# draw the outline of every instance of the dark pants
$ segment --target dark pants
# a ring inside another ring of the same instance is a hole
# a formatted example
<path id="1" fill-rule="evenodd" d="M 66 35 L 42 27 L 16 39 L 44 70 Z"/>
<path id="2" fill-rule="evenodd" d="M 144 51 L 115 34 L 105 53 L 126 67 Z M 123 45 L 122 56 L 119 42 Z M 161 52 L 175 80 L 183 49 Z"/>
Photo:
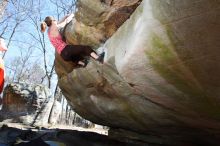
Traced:
<path id="1" fill-rule="evenodd" d="M 97 53 L 89 46 L 75 45 L 68 45 L 62 50 L 61 55 L 61 57 L 66 61 L 71 61 L 75 63 L 79 63 L 77 62 L 80 61 L 84 59 L 86 58 L 84 57 L 91 56 L 89 55 L 93 52 Z"/>

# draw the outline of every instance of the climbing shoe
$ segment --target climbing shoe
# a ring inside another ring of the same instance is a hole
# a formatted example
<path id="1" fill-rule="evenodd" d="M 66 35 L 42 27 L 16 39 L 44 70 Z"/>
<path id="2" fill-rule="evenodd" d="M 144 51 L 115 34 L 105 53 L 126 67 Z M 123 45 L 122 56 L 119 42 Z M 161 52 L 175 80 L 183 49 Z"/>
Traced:
<path id="1" fill-rule="evenodd" d="M 98 61 L 103 64 L 104 60 L 105 52 L 101 53 L 97 59 L 97 61 Z"/>

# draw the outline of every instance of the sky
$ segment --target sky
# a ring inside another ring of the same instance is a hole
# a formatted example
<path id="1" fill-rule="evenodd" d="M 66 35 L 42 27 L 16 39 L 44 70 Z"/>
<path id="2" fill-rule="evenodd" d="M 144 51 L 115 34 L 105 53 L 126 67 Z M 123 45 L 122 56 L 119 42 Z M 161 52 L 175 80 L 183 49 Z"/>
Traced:
<path id="1" fill-rule="evenodd" d="M 32 36 L 28 33 L 37 34 L 36 28 L 30 23 L 32 23 L 30 19 L 28 17 L 28 19 L 22 22 L 16 30 L 16 32 L 9 46 L 5 56 L 4 59 L 5 64 L 6 68 L 6 73 L 7 75 L 11 71 L 10 67 L 11 63 L 15 57 L 20 56 L 21 52 L 25 53 L 26 51 L 31 45 L 37 47 L 31 47 L 32 51 L 34 51 L 34 53 L 31 58 L 31 62 L 36 63 L 42 64 L 43 58 L 43 52 L 36 48 L 40 45 L 31 37 Z M 42 15 L 41 16 L 43 20 L 46 16 L 53 16 L 57 19 L 57 9 L 56 5 L 52 4 L 50 0 L 33 0 L 36 4 L 37 1 L 41 3 L 41 5 L 40 10 Z M 48 38 L 47 34 L 45 33 L 46 44 L 47 52 L 47 61 L 51 64 L 53 63 L 54 59 L 54 52 L 55 50 L 49 41 Z M 5 13 L 5 15 L 9 14 L 6 12 L 15 13 L 16 9 L 16 6 L 12 4 L 12 1 L 9 1 L 9 5 L 8 3 Z M 5 39 L 6 44 L 7 44 L 12 31 L 10 28 L 3 36 Z M 9 20 L 9 25 L 13 26 L 15 25 L 14 20 Z M 28 15 L 24 12 L 22 12 L 18 14 L 18 18 L 21 16 Z M 0 25 L 0 31 L 1 33 L 4 29 L 3 25 Z M 31 9 L 31 10 L 35 10 L 37 5 L 35 4 L 34 4 Z M 20 1 L 27 1 L 27 2 L 32 0 L 17 0 Z M 61 1 L 65 1 L 70 2 L 70 0 L 59 0 Z M 25 6 L 30 6 L 28 2 Z M 41 13 L 36 10 L 36 14 Z M 40 20 L 38 25 L 39 27 L 40 25 Z M 56 81 L 57 80 L 52 81 L 55 83 Z M 30 14 L 32 13 L 28 14 L 29 15 L 32 15 Z M 62 13 L 61 16 L 62 18 Z"/>
<path id="2" fill-rule="evenodd" d="M 9 47 L 4 59 L 6 60 L 4 61 L 11 60 L 13 57 L 21 55 L 19 50 L 22 49 L 20 48 L 25 49 L 21 46 L 26 45 L 25 44 L 26 42 L 28 46 L 28 43 L 32 44 L 37 43 L 32 41 L 27 42 L 25 41 L 30 39 L 30 35 L 28 35 L 25 31 L 29 32 L 33 32 L 35 28 L 34 29 L 32 25 L 30 25 L 30 21 L 24 22 L 22 22 L 22 23 L 16 31 L 15 35 L 11 44 Z M 55 6 L 52 4 L 51 4 L 49 0 L 45 0 L 44 7 L 42 7 L 42 16 L 43 18 L 49 15 L 49 16 L 52 15 L 52 16 L 56 14 L 54 14 Z M 6 9 L 10 9 L 9 10 L 13 8 L 12 4 L 9 2 Z M 10 33 L 9 33 L 5 35 L 6 39 L 5 38 L 6 44 L 7 44 Z M 48 42 L 47 44 L 49 47 L 47 48 L 52 48 L 51 44 Z M 47 41 L 48 41 L 47 36 L 46 37 Z M 19 46 L 19 42 L 21 42 L 20 44 Z M 40 21 L 39 24 L 40 26 Z M 24 41 L 25 43 L 23 43 Z"/>

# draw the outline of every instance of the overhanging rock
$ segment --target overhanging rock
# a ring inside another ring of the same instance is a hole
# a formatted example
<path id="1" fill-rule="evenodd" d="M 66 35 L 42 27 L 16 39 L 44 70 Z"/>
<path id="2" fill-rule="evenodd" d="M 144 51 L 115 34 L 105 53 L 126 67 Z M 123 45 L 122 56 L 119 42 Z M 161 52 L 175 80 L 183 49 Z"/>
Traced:
<path id="1" fill-rule="evenodd" d="M 198 144 L 216 145 L 220 143 L 220 137 L 219 133 L 220 127 L 219 120 L 220 122 L 220 64 L 219 51 L 220 43 L 220 20 L 219 13 L 220 3 L 217 1 L 209 1 L 203 0 L 199 1 L 159 0 L 143 0 L 141 4 L 130 17 L 105 44 L 106 48 L 106 53 L 104 66 L 92 60 L 87 67 L 62 74 L 59 80 L 59 84 L 64 94 L 76 111 L 85 118 L 99 124 L 106 125 L 111 127 L 110 136 L 121 139 L 128 140 L 134 140 L 159 144 L 181 145 Z M 63 69 L 58 67 L 57 72 Z M 83 35 L 87 36 L 87 32 Z"/>

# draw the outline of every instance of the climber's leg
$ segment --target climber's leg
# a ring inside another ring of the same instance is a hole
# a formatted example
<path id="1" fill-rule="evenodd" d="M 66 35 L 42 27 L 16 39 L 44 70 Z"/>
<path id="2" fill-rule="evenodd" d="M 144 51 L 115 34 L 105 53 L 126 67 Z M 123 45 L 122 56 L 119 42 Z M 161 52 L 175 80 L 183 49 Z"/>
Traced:
<path id="1" fill-rule="evenodd" d="M 86 57 L 84 60 L 78 61 L 78 65 L 81 67 L 86 67 L 88 63 L 88 59 Z"/>
<path id="2" fill-rule="evenodd" d="M 84 59 L 83 58 L 81 54 L 81 51 L 79 47 L 76 46 L 78 45 L 68 45 L 62 50 L 61 55 L 61 57 L 66 61 L 71 61 L 75 63 L 79 63 L 77 62 Z"/>
<path id="3" fill-rule="evenodd" d="M 85 63 L 81 61 L 78 61 L 78 64 L 82 66 L 85 66 Z"/>
<path id="4" fill-rule="evenodd" d="M 101 63 L 103 63 L 105 53 L 104 52 L 99 55 L 90 47 L 89 46 L 85 46 L 84 51 L 85 55 L 88 56 L 89 56 L 93 58 Z"/>
<path id="5" fill-rule="evenodd" d="M 78 56 L 81 56 L 80 61 L 81 60 L 82 60 L 81 58 L 85 58 L 87 56 L 91 57 L 96 60 L 100 62 L 101 63 L 103 63 L 105 53 L 103 51 L 103 53 L 99 55 L 89 46 L 75 45 L 70 45 L 73 46 L 75 54 L 79 53 L 78 54 Z"/>
<path id="6" fill-rule="evenodd" d="M 94 52 L 91 52 L 90 56 L 96 60 L 97 60 L 99 56 Z"/>
<path id="7" fill-rule="evenodd" d="M 90 46 L 74 45 L 67 45 L 61 53 L 62 58 L 66 61 L 71 61 L 76 62 L 81 61 L 87 56 L 91 57 L 100 62 L 103 63 L 104 54 L 103 54 L 99 56 Z"/>
<path id="8" fill-rule="evenodd" d="M 61 54 L 60 54 L 63 59 L 63 60 L 68 61 L 72 61 L 72 56 L 71 49 L 70 45 L 68 45 L 62 50 Z"/>

